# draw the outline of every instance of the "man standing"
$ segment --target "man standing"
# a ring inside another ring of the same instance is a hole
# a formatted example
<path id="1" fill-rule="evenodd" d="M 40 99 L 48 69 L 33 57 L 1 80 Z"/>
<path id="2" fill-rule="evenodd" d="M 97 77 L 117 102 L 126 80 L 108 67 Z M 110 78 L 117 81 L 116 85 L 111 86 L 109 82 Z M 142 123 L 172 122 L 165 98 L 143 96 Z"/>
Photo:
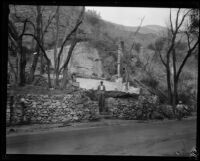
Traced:
<path id="1" fill-rule="evenodd" d="M 26 108 L 26 100 L 23 98 L 21 98 L 20 101 L 20 103 L 22 110 L 21 123 L 24 123 L 26 120 L 25 112 Z"/>
<path id="2" fill-rule="evenodd" d="M 99 86 L 98 87 L 98 92 L 99 98 L 98 96 L 99 106 L 99 110 L 101 114 L 105 109 L 104 110 L 105 106 L 105 95 L 104 97 L 105 93 L 106 88 L 105 90 L 105 85 L 103 85 L 103 81 L 101 81 Z"/>
<path id="3" fill-rule="evenodd" d="M 176 107 L 177 115 L 179 120 L 180 120 L 185 116 L 183 115 L 187 115 L 188 112 L 189 114 L 189 111 L 188 106 L 184 105 L 181 100 L 180 102 L 179 100 L 179 102 Z"/>

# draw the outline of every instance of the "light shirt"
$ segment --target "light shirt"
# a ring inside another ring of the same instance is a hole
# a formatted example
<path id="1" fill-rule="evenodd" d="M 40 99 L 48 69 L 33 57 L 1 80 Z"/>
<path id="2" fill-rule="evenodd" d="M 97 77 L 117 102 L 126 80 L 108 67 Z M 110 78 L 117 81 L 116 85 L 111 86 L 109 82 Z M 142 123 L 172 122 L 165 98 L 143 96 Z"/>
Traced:
<path id="1" fill-rule="evenodd" d="M 100 90 L 103 90 L 103 85 L 101 85 L 100 88 Z"/>

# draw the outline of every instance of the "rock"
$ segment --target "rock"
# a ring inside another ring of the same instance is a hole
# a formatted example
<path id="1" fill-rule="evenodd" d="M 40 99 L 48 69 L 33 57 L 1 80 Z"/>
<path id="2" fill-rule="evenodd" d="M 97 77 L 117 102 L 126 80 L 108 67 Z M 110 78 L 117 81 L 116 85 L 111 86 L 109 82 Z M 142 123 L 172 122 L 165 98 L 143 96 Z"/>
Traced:
<path id="1" fill-rule="evenodd" d="M 42 109 L 44 107 L 41 105 L 37 105 L 37 108 Z"/>
<path id="2" fill-rule="evenodd" d="M 71 118 L 75 121 L 79 120 L 80 119 L 76 116 L 75 116 Z"/>
<path id="3" fill-rule="evenodd" d="M 37 117 L 37 119 L 39 122 L 42 118 L 41 117 Z"/>

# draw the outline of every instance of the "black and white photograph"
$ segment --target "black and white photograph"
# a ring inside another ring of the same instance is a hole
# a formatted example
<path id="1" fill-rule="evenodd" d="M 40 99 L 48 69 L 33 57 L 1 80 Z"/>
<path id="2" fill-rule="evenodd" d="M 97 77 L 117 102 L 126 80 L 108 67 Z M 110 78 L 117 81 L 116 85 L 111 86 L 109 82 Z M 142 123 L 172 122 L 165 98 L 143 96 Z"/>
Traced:
<path id="1" fill-rule="evenodd" d="M 44 5 L 8 4 L 8 25 L 6 41 L 8 40 L 6 68 L 7 72 L 6 121 L 6 155 L 18 154 L 33 155 L 55 155 L 120 156 L 153 156 L 197 158 L 197 110 L 198 78 L 199 30 L 199 8 L 157 7 L 97 6 Z"/>

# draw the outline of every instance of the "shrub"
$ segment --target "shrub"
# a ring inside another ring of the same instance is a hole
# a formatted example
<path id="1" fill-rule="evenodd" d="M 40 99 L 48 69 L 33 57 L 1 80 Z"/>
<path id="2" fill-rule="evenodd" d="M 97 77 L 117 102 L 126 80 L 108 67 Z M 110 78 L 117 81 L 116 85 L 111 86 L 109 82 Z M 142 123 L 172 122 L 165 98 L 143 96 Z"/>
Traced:
<path id="1" fill-rule="evenodd" d="M 152 88 L 156 88 L 158 86 L 159 82 L 154 78 L 149 76 L 146 76 L 142 78 L 141 81 L 143 83 L 148 86 Z"/>
<path id="2" fill-rule="evenodd" d="M 173 107 L 170 105 L 165 104 L 158 106 L 158 107 L 157 111 L 163 115 L 165 117 L 169 119 L 170 119 L 174 118 Z"/>

